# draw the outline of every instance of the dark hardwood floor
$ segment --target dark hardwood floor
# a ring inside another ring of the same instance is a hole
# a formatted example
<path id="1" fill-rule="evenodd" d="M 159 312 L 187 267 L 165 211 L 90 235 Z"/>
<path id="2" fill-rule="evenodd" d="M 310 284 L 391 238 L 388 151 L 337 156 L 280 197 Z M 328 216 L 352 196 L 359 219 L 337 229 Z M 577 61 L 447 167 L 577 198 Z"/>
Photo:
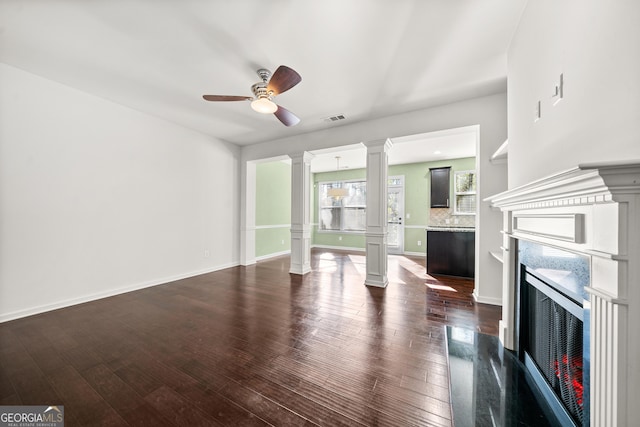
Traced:
<path id="1" fill-rule="evenodd" d="M 385 289 L 364 287 L 365 255 L 315 250 L 311 253 L 313 272 L 301 277 L 288 274 L 289 257 L 277 257 L 249 267 L 237 267 L 38 315 L 0 324 L 0 405 L 64 405 L 66 425 L 231 426 L 268 425 L 287 426 L 310 425 L 335 426 L 450 426 L 451 418 L 444 325 L 455 325 L 496 335 L 500 308 L 474 303 L 471 294 L 473 284 L 470 280 L 426 276 L 423 259 L 391 256 L 389 260 L 389 286 Z"/>

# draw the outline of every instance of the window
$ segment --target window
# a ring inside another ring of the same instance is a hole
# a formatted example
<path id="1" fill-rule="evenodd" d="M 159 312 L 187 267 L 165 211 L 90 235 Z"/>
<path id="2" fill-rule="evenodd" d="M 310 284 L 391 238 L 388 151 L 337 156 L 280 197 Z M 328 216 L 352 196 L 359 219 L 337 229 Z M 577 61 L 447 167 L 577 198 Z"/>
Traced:
<path id="1" fill-rule="evenodd" d="M 475 215 L 476 211 L 476 175 L 475 171 L 457 171 L 454 175 L 454 214 L 463 215 Z"/>
<path id="2" fill-rule="evenodd" d="M 336 182 L 319 183 L 319 230 L 352 231 L 360 232 L 365 231 L 366 219 L 366 181 L 340 181 Z M 335 188 L 344 188 L 346 195 L 342 197 L 330 197 L 329 190 Z"/>

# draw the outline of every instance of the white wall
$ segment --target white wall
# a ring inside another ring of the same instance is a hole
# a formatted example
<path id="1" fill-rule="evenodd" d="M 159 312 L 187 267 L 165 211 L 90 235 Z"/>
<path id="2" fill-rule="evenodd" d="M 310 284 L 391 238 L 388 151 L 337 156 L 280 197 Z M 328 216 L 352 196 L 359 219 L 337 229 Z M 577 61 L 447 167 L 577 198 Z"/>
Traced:
<path id="1" fill-rule="evenodd" d="M 204 135 L 5 65 L 0 65 L 0 321 L 237 264 L 239 260 L 239 149 Z"/>
<path id="2" fill-rule="evenodd" d="M 581 0 L 537 0 L 529 1 L 508 51 L 509 168 L 509 187 L 513 188 L 550 174 L 571 168 L 580 163 L 640 159 L 640 36 L 640 3 L 636 0 L 587 1 Z M 564 99 L 554 107 L 551 97 L 554 85 L 560 73 L 564 73 L 565 87 Z M 539 99 L 542 105 L 541 119 L 534 124 L 534 106 Z"/>
<path id="3" fill-rule="evenodd" d="M 251 165 L 250 161 L 275 157 L 289 153 L 348 145 L 363 142 L 443 130 L 467 126 L 479 125 L 478 168 L 479 184 L 477 197 L 481 200 L 507 189 L 505 165 L 494 165 L 489 162 L 489 157 L 507 138 L 507 114 L 506 93 L 494 95 L 471 99 L 436 107 L 354 124 L 332 127 L 325 130 L 302 135 L 275 140 L 242 148 L 242 161 L 244 165 Z M 501 304 L 501 284 L 502 266 L 490 256 L 489 251 L 498 251 L 501 244 L 501 214 L 490 209 L 488 203 L 481 202 L 479 213 L 476 223 L 476 280 L 476 298 L 481 302 Z M 245 193 L 256 190 L 248 184 L 243 186 L 243 196 L 251 200 L 255 195 Z M 251 217 L 243 218 L 245 232 L 248 236 L 252 228 Z M 250 260 L 254 255 L 247 253 L 245 257 Z"/>

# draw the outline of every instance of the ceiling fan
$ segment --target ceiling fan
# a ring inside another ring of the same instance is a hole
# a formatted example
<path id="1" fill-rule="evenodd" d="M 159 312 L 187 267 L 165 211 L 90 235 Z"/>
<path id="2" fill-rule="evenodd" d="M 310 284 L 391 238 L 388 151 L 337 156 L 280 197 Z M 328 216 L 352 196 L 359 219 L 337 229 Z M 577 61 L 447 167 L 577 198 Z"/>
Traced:
<path id="1" fill-rule="evenodd" d="M 273 98 L 297 85 L 302 79 L 300 75 L 294 70 L 286 66 L 280 65 L 273 74 L 268 69 L 261 69 L 257 70 L 257 74 L 262 80 L 251 87 L 254 97 L 246 96 L 204 95 L 203 98 L 208 101 L 251 101 L 251 107 L 256 111 L 265 114 L 273 113 L 285 126 L 295 126 L 300 120 L 297 116 L 286 109 L 274 103 Z"/>

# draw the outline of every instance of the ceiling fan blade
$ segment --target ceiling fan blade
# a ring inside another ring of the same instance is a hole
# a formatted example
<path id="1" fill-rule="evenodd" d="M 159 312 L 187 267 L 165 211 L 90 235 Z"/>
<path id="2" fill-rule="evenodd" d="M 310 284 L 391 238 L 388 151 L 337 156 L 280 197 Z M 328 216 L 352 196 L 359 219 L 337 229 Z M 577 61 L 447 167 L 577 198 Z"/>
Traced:
<path id="1" fill-rule="evenodd" d="M 286 66 L 281 65 L 273 74 L 267 86 L 268 91 L 273 91 L 274 95 L 277 95 L 286 91 L 290 89 L 299 83 L 302 79 L 300 75 L 294 70 Z"/>
<path id="2" fill-rule="evenodd" d="M 286 109 L 284 107 L 278 106 L 278 108 L 274 114 L 285 126 L 293 126 L 299 123 L 300 119 L 297 116 Z"/>
<path id="3" fill-rule="evenodd" d="M 203 95 L 203 99 L 204 99 L 208 101 L 236 101 L 253 100 L 253 97 L 243 96 L 234 96 L 212 95 Z"/>

